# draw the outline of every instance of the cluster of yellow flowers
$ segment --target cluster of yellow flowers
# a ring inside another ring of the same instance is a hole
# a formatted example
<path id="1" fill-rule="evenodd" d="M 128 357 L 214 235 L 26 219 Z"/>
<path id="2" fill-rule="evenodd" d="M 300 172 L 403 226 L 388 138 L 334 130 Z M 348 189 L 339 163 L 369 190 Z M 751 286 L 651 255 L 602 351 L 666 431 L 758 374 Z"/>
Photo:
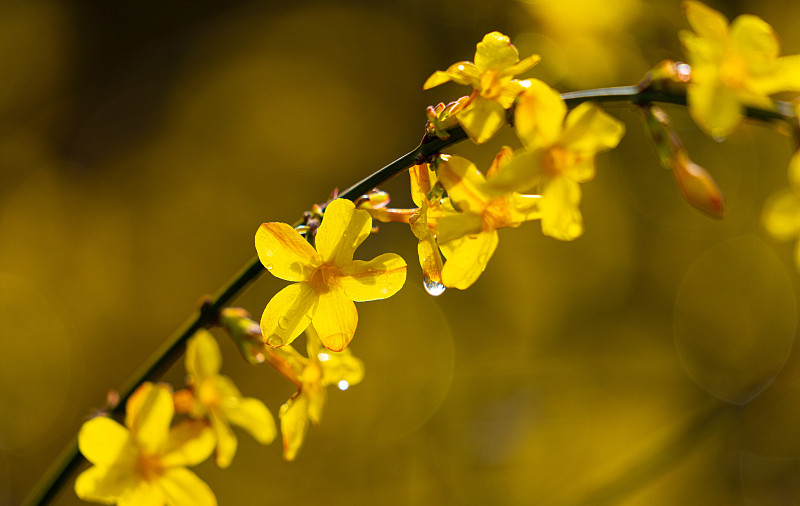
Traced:
<path id="1" fill-rule="evenodd" d="M 255 244 L 261 264 L 274 276 L 291 283 L 270 299 L 258 324 L 241 309 L 225 309 L 217 322 L 229 331 L 248 362 L 268 362 L 297 387 L 297 392 L 279 411 L 284 459 L 295 459 L 310 424 L 320 423 L 328 385 L 345 389 L 362 381 L 364 366 L 348 349 L 358 325 L 355 303 L 392 297 L 406 281 L 406 262 L 390 252 L 367 261 L 353 259 L 355 250 L 373 231 L 373 220 L 407 223 L 418 242 L 418 252 L 425 288 L 436 296 L 448 287 L 465 290 L 478 280 L 498 246 L 498 229 L 518 227 L 527 221 L 540 219 L 542 234 L 561 240 L 573 240 L 583 233 L 580 184 L 595 177 L 595 155 L 616 148 L 625 132 L 624 125 L 590 102 L 583 103 L 570 112 L 560 94 L 540 80 L 514 78 L 540 62 L 536 54 L 522 60 L 507 36 L 491 31 L 477 45 L 473 62 L 461 61 L 431 75 L 424 85 L 425 90 L 451 81 L 472 87 L 472 93 L 450 104 L 428 107 L 427 136 L 445 138 L 457 123 L 476 144 L 488 142 L 513 113 L 513 127 L 520 144 L 519 150 L 504 145 L 484 173 L 465 157 L 440 154 L 409 169 L 414 209 L 389 209 L 387 194 L 374 193 L 356 203 L 337 198 L 321 208 L 321 224 L 303 235 L 287 223 L 263 223 L 256 233 Z M 214 453 L 217 466 L 228 467 L 237 451 L 237 439 L 230 425 L 240 426 L 262 444 L 269 444 L 278 432 L 271 413 L 259 399 L 243 397 L 230 378 L 220 374 L 221 356 L 214 337 L 202 330 L 188 342 L 186 356 L 187 388 L 173 394 L 167 385 L 145 383 L 128 399 L 125 426 L 105 416 L 86 421 L 79 434 L 79 449 L 94 466 L 80 474 L 74 489 L 82 499 L 107 503 L 188 505 L 217 503 L 209 487 L 185 467 L 198 464 Z M 800 56 L 778 57 L 778 42 L 770 26 L 755 16 L 740 16 L 729 26 L 725 17 L 697 1 L 684 2 L 685 13 L 692 30 L 679 33 L 692 71 L 686 87 L 689 110 L 699 126 L 713 137 L 727 137 L 740 122 L 746 107 L 775 108 L 770 95 L 782 91 L 800 91 Z M 649 106 L 644 109 L 649 128 L 663 143 L 656 146 L 663 164 L 673 170 L 682 192 L 692 204 L 712 214 L 721 214 L 722 196 L 706 172 L 691 162 L 663 112 Z M 792 158 L 790 173 L 792 188 L 772 198 L 765 207 L 764 222 L 768 231 L 780 239 L 800 236 L 800 152 Z M 295 338 L 306 332 L 306 355 L 292 348 Z M 186 415 L 187 419 L 170 428 L 174 413 Z M 800 245 L 796 259 L 800 269 Z"/>

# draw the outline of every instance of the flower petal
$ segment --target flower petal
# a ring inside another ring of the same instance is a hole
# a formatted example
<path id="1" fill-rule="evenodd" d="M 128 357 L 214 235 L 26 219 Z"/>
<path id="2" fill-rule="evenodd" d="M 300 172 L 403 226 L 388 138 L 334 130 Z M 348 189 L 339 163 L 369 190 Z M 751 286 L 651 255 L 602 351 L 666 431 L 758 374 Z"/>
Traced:
<path id="1" fill-rule="evenodd" d="M 581 193 L 579 184 L 565 177 L 556 177 L 548 183 L 539 202 L 539 207 L 541 211 L 541 222 L 543 234 L 561 240 L 572 240 L 580 236 L 583 232 L 582 217 L 578 206 L 581 198 Z"/>
<path id="2" fill-rule="evenodd" d="M 308 399 L 304 394 L 300 393 L 281 407 L 279 416 L 280 416 L 282 438 L 283 444 L 283 458 L 287 461 L 293 461 L 302 446 L 308 427 Z"/>
<path id="3" fill-rule="evenodd" d="M 323 219 L 316 236 L 316 247 L 324 262 L 341 267 L 351 262 L 355 250 L 366 238 L 370 233 L 372 226 L 370 214 L 363 210 L 356 209 L 354 204 L 346 199 L 336 199 L 327 206 Z"/>
<path id="4" fill-rule="evenodd" d="M 456 203 L 462 210 L 479 214 L 488 204 L 489 199 L 486 193 L 486 181 L 484 177 L 474 164 L 467 159 L 459 156 L 443 156 L 437 170 L 440 181 L 447 191 L 451 201 Z"/>
<path id="5" fill-rule="evenodd" d="M 113 504 L 128 490 L 137 487 L 138 478 L 134 470 L 132 461 L 130 466 L 118 466 L 104 467 L 94 466 L 83 472 L 76 479 L 74 488 L 77 496 L 82 500 Z"/>
<path id="6" fill-rule="evenodd" d="M 709 7 L 698 1 L 689 0 L 683 2 L 683 7 L 685 16 L 690 25 L 695 32 L 702 37 L 713 40 L 720 41 L 726 40 L 728 36 L 728 21 L 726 17 L 719 12 Z"/>
<path id="7" fill-rule="evenodd" d="M 486 177 L 487 181 L 490 181 L 506 163 L 512 159 L 514 155 L 513 149 L 511 147 L 504 145 L 496 155 L 486 173 Z"/>
<path id="8" fill-rule="evenodd" d="M 688 86 L 687 97 L 691 116 L 702 129 L 714 137 L 723 138 L 732 132 L 740 122 L 742 118 L 740 101 L 735 92 L 726 86 L 718 85 L 702 85 L 698 84 Z"/>
<path id="9" fill-rule="evenodd" d="M 368 262 L 356 260 L 341 270 L 342 276 L 339 280 L 342 288 L 347 296 L 354 301 L 367 301 L 385 299 L 395 294 L 404 284 L 406 277 L 406 263 L 399 255 L 392 253 L 385 253 Z"/>
<path id="10" fill-rule="evenodd" d="M 260 323 L 262 334 L 270 346 L 282 346 L 290 343 L 300 335 L 308 326 L 314 313 L 318 298 L 317 292 L 306 283 L 295 283 L 284 288 L 275 295 L 267 305 L 263 313 Z"/>
<path id="11" fill-rule="evenodd" d="M 140 446 L 152 453 L 156 452 L 168 439 L 169 429 L 174 413 L 174 406 L 172 396 L 168 388 L 164 385 L 145 382 L 132 394 L 127 403 L 125 424 L 130 430 L 133 438 L 138 442 Z"/>
<path id="12" fill-rule="evenodd" d="M 240 398 L 235 402 L 224 406 L 223 411 L 231 424 L 241 427 L 249 433 L 260 443 L 266 445 L 272 442 L 276 435 L 277 430 L 273 416 L 261 400 L 254 398 Z"/>
<path id="13" fill-rule="evenodd" d="M 437 238 L 440 246 L 469 235 L 477 234 L 482 230 L 483 220 L 481 214 L 465 213 L 464 214 L 450 215 L 443 217 L 438 221 L 437 230 Z"/>
<path id="14" fill-rule="evenodd" d="M 140 481 L 137 487 L 126 490 L 124 494 L 119 499 L 116 506 L 164 506 L 164 498 L 160 488 L 146 481 Z"/>
<path id="15" fill-rule="evenodd" d="M 541 147 L 548 147 L 555 143 L 560 137 L 563 123 L 567 111 L 566 106 L 559 93 L 540 80 L 532 79 L 526 82 L 530 85 L 519 95 L 514 117 L 514 124 L 517 135 L 525 147 L 531 150 Z"/>
<path id="16" fill-rule="evenodd" d="M 480 144 L 484 143 L 490 139 L 506 122 L 505 115 L 506 111 L 502 104 L 479 95 L 475 95 L 471 100 L 467 106 L 456 114 L 456 118 L 469 136 L 475 143 Z"/>
<path id="17" fill-rule="evenodd" d="M 780 49 L 777 37 L 772 27 L 762 19 L 756 16 L 744 14 L 737 17 L 730 26 L 730 39 L 731 49 L 744 59 L 749 70 L 755 74 L 760 74 L 773 71 Z"/>
<path id="18" fill-rule="evenodd" d="M 502 169 L 497 171 L 488 182 L 487 189 L 492 195 L 502 195 L 512 191 L 525 192 L 533 189 L 540 183 L 544 175 L 542 161 L 547 152 L 543 148 L 532 151 L 520 150 L 510 160 L 503 164 Z"/>
<path id="19" fill-rule="evenodd" d="M 519 60 L 519 54 L 517 50 L 510 42 L 509 37 L 497 31 L 487 33 L 477 45 L 475 56 L 475 66 L 482 72 L 489 70 L 499 70 L 517 64 Z"/>
<path id="20" fill-rule="evenodd" d="M 476 86 L 480 81 L 480 71 L 472 62 L 462 61 L 452 65 L 445 71 L 437 71 L 429 77 L 423 85 L 423 89 L 427 90 L 445 83 L 452 80 L 454 82 L 461 85 Z"/>
<path id="21" fill-rule="evenodd" d="M 80 451 L 88 461 L 94 464 L 109 466 L 121 457 L 123 453 L 132 442 L 130 431 L 111 418 L 100 416 L 89 420 L 82 425 L 78 435 L 78 443 Z"/>
<path id="22" fill-rule="evenodd" d="M 313 247 L 293 228 L 285 223 L 272 222 L 262 224 L 257 231 L 255 239 L 256 248 L 260 260 L 267 270 L 278 278 L 294 282 L 306 280 L 313 267 L 312 263 L 317 254 Z"/>
<path id="23" fill-rule="evenodd" d="M 171 506 L 215 506 L 217 503 L 216 497 L 210 487 L 193 472 L 184 468 L 173 468 L 165 471 L 164 475 L 158 480 L 157 485 L 167 503 Z"/>
<path id="24" fill-rule="evenodd" d="M 334 289 L 319 295 L 319 302 L 311 324 L 317 332 L 323 345 L 327 348 L 334 351 L 341 351 L 346 348 L 353 337 L 358 321 L 358 317 L 354 302 L 345 294 L 344 289 Z"/>
<path id="25" fill-rule="evenodd" d="M 322 383 L 323 386 L 337 384 L 342 380 L 346 381 L 350 385 L 354 385 L 361 382 L 364 376 L 364 366 L 363 361 L 352 355 L 349 348 L 338 353 L 326 353 L 324 359 L 320 358 L 321 367 L 323 372 Z"/>
<path id="26" fill-rule="evenodd" d="M 427 201 L 427 195 L 438 180 L 436 175 L 428 163 L 411 166 L 409 172 L 411 183 L 411 191 L 412 199 L 417 207 L 422 207 L 423 203 Z"/>
<path id="27" fill-rule="evenodd" d="M 215 448 L 215 462 L 218 467 L 223 469 L 229 467 L 235 455 L 238 445 L 238 441 L 229 424 L 225 417 L 221 416 L 214 411 L 210 411 L 209 416 L 212 430 L 216 441 Z"/>
<path id="28" fill-rule="evenodd" d="M 214 433 L 204 420 L 186 420 L 172 427 L 167 442 L 161 450 L 162 464 L 166 467 L 196 465 L 206 460 L 213 452 L 216 442 Z"/>
<path id="29" fill-rule="evenodd" d="M 496 230 L 492 230 L 463 237 L 450 242 L 443 246 L 447 258 L 442 273 L 443 284 L 448 287 L 457 288 L 463 290 L 469 288 L 480 276 L 485 269 L 498 244 L 498 234 Z"/>
<path id="30" fill-rule="evenodd" d="M 204 379 L 217 375 L 221 366 L 221 355 L 219 347 L 213 336 L 208 331 L 200 329 L 188 342 L 186 353 L 186 370 L 190 377 L 194 383 L 201 383 Z"/>
<path id="31" fill-rule="evenodd" d="M 509 220 L 510 226 L 517 226 L 526 221 L 537 219 L 541 218 L 541 212 L 539 208 L 539 204 L 541 197 L 538 195 L 525 195 L 514 193 L 507 197 L 507 211 L 509 215 Z"/>
<path id="32" fill-rule="evenodd" d="M 512 76 L 516 76 L 523 73 L 538 64 L 541 60 L 541 56 L 536 54 L 527 57 L 515 64 L 510 66 L 504 70 L 504 73 Z"/>
<path id="33" fill-rule="evenodd" d="M 586 102 L 581 104 L 568 114 L 560 142 L 569 150 L 584 153 L 594 153 L 606 151 L 617 146 L 625 132 L 625 126 L 622 122 L 607 114 L 596 104 Z"/>

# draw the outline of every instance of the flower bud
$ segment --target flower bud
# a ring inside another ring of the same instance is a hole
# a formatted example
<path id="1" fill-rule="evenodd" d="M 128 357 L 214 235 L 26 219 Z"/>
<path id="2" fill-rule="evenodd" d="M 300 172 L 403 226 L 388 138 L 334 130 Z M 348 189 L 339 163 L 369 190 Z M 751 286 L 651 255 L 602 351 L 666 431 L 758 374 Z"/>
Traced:
<path id="1" fill-rule="evenodd" d="M 680 150 L 673 159 L 672 170 L 675 180 L 682 195 L 689 203 L 699 210 L 715 218 L 722 218 L 724 210 L 724 196 L 713 179 L 705 169 L 691 161 L 684 150 Z"/>
<path id="2" fill-rule="evenodd" d="M 266 345 L 262 335 L 259 323 L 251 319 L 249 313 L 243 309 L 239 308 L 224 308 L 220 314 L 220 323 L 225 329 L 236 344 L 244 359 L 251 364 L 259 364 L 264 362 L 266 358 Z"/>

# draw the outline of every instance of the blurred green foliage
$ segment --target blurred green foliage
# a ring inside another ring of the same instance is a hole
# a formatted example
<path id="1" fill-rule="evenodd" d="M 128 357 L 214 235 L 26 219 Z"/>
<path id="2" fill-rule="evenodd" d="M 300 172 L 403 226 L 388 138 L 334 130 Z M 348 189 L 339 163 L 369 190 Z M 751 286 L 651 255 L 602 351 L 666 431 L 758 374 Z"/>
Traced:
<path id="1" fill-rule="evenodd" d="M 633 83 L 662 58 L 681 59 L 676 31 L 685 26 L 677 1 L 558 2 L 339 2 L 58 2 L 9 0 L 0 4 L 0 506 L 19 503 L 82 423 L 193 309 L 203 293 L 211 293 L 254 254 L 253 235 L 261 221 L 294 221 L 307 208 L 413 148 L 424 132 L 425 106 L 457 98 L 462 89 L 448 85 L 423 93 L 420 86 L 432 71 L 473 55 L 475 43 L 489 30 L 507 32 L 523 54 L 541 53 L 544 61 L 530 73 L 563 91 Z M 404 227 L 387 225 L 358 252 L 362 259 L 393 250 L 409 262 L 409 281 L 397 297 L 361 307 L 354 353 L 366 362 L 365 382 L 345 392 L 332 392 L 322 425 L 312 429 L 296 463 L 283 463 L 278 444 L 264 448 L 243 435 L 232 468 L 222 473 L 210 461 L 197 468 L 223 504 L 775 504 L 800 502 L 800 363 L 794 347 L 799 274 L 793 271 L 790 246 L 766 239 L 757 221 L 766 196 L 785 186 L 790 142 L 761 125 L 747 125 L 721 145 L 701 134 L 681 108 L 669 109 L 693 159 L 712 173 L 727 197 L 726 219 L 709 220 L 682 201 L 668 172 L 660 168 L 632 107 L 615 105 L 606 109 L 628 125 L 620 148 L 599 158 L 597 179 L 584 187 L 585 236 L 569 244 L 542 237 L 536 224 L 502 232 L 501 246 L 477 285 L 431 299 L 422 288 L 413 235 Z M 220 333 L 225 373 L 276 412 L 293 388 L 267 367 L 248 366 Z M 763 16 L 781 35 L 784 54 L 800 53 L 797 1 L 711 3 L 730 17 L 746 12 Z M 283 283 L 264 276 L 237 303 L 257 314 Z M 484 167 L 513 134 L 507 127 L 486 148 L 463 143 L 454 150 Z M 410 205 L 406 175 L 385 185 L 397 204 Z M 79 503 L 69 487 L 56 504 Z M 181 386 L 181 366 L 164 378 Z"/>

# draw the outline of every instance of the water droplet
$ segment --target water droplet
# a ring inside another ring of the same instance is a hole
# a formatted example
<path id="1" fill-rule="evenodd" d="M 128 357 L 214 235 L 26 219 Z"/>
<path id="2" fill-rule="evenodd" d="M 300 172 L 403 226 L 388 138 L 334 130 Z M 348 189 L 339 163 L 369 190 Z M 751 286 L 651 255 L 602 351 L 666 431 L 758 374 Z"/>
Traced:
<path id="1" fill-rule="evenodd" d="M 423 284 L 425 289 L 430 295 L 434 296 L 438 296 L 442 294 L 446 289 L 444 285 L 436 281 L 431 279 L 427 276 L 423 276 Z"/>
<path id="2" fill-rule="evenodd" d="M 380 289 L 380 294 L 383 295 L 387 295 L 389 290 L 388 289 L 387 287 L 384 287 Z"/>
<path id="3" fill-rule="evenodd" d="M 488 259 L 487 255 L 483 254 L 481 254 L 478 259 L 478 263 L 482 265 L 486 265 L 488 261 Z"/>
<path id="4" fill-rule="evenodd" d="M 280 336 L 276 335 L 273 335 L 268 338 L 267 342 L 270 346 L 277 347 L 282 346 L 283 344 L 283 340 Z"/>
<path id="5" fill-rule="evenodd" d="M 321 352 L 318 355 L 318 359 L 321 361 L 325 361 L 329 360 L 330 356 L 327 353 Z"/>
<path id="6" fill-rule="evenodd" d="M 289 326 L 289 321 L 287 318 L 283 317 L 281 317 L 278 322 L 279 326 L 283 329 L 287 329 Z"/>
<path id="7" fill-rule="evenodd" d="M 349 382 L 348 382 L 345 380 L 340 380 L 337 385 L 340 390 L 344 391 L 348 389 L 349 387 Z"/>
<path id="8" fill-rule="evenodd" d="M 376 269 L 372 267 L 367 267 L 366 270 L 367 274 L 372 275 L 374 275 L 376 271 Z"/>
<path id="9" fill-rule="evenodd" d="M 261 353 L 256 353 L 253 357 L 254 360 L 258 363 L 263 363 L 265 360 L 265 356 Z"/>
<path id="10" fill-rule="evenodd" d="M 268 271 L 271 271 L 274 267 L 275 266 L 271 263 L 269 263 L 265 265 L 265 266 Z"/>
<path id="11" fill-rule="evenodd" d="M 273 256 L 273 251 L 271 250 L 266 250 L 266 256 Z"/>
<path id="12" fill-rule="evenodd" d="M 712 136 L 713 140 L 719 143 L 721 143 L 725 141 L 725 136 L 719 135 L 718 134 L 716 135 L 712 133 Z"/>

